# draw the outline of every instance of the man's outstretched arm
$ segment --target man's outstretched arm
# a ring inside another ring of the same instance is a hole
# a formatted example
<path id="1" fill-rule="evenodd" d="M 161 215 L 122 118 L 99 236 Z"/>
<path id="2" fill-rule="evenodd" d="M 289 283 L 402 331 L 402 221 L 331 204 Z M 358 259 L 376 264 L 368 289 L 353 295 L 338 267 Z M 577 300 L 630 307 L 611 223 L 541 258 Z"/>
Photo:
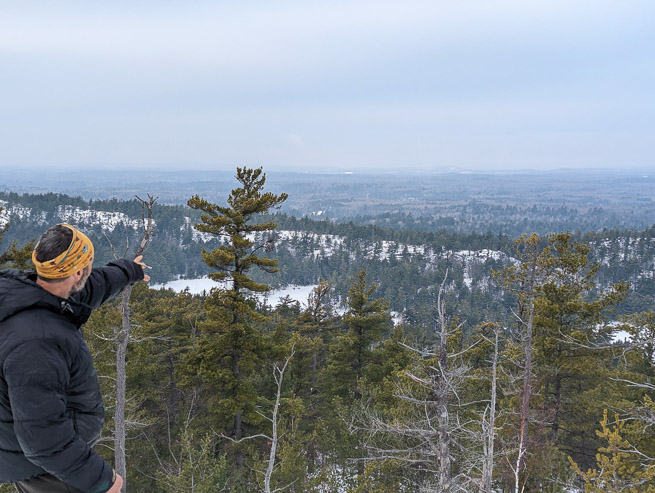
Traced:
<path id="1" fill-rule="evenodd" d="M 127 286 L 146 279 L 143 267 L 145 264 L 125 259 L 121 259 L 109 263 L 105 266 L 93 269 L 82 291 L 78 294 L 72 297 L 90 306 L 94 309 L 115 296 Z"/>

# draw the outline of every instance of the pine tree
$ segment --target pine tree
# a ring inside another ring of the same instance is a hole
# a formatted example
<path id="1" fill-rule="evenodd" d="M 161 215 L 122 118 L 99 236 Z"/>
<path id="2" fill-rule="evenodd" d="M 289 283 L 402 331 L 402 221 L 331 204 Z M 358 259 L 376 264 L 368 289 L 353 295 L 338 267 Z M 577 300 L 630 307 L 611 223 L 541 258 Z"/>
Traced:
<path id="1" fill-rule="evenodd" d="M 519 414 L 516 461 L 512 467 L 514 479 L 514 491 L 518 493 L 520 489 L 520 483 L 526 464 L 528 453 L 529 424 L 531 420 L 531 399 L 533 392 L 533 335 L 535 312 L 535 297 L 545 275 L 545 269 L 540 260 L 541 256 L 540 239 L 538 235 L 534 234 L 529 236 L 525 235 L 515 241 L 514 246 L 514 256 L 520 262 L 501 271 L 490 271 L 499 286 L 505 289 L 507 293 L 516 297 L 517 307 L 514 313 L 516 320 L 516 328 L 513 335 L 519 350 L 523 353 L 519 363 L 522 386 L 520 393 L 521 400 Z"/>
<path id="2" fill-rule="evenodd" d="M 524 236 L 516 241 L 517 265 L 493 274 L 501 287 L 517 298 L 517 308 L 512 312 L 519 325 L 513 334 L 517 352 L 523 353 L 516 360 L 523 380 L 518 428 L 518 458 L 512 466 L 515 492 L 523 488 L 542 488 L 544 480 L 554 480 L 553 474 L 566 473 L 563 450 L 584 462 L 596 448 L 596 439 L 590 432 L 590 419 L 600 418 L 600 403 L 607 400 L 612 388 L 607 379 L 613 371 L 612 352 L 608 349 L 610 328 L 605 325 L 609 311 L 626 296 L 627 283 L 616 283 L 600 294 L 596 293 L 596 277 L 599 266 L 589 263 L 589 246 L 575 241 L 569 232 L 549 235 L 547 244 L 543 247 L 538 235 Z M 541 477 L 537 469 L 550 462 L 553 470 L 544 473 L 550 477 Z"/>
<path id="3" fill-rule="evenodd" d="M 31 257 L 34 246 L 34 241 L 31 241 L 21 248 L 17 248 L 17 242 L 13 242 L 6 251 L 0 254 L 0 269 L 11 267 L 21 269 L 27 269 L 31 264 Z M 0 226 L 0 245 L 4 236 L 9 229 L 10 223 L 6 222 L 3 226 Z M 4 208 L 0 207 L 0 212 L 1 214 Z"/>
<path id="4" fill-rule="evenodd" d="M 651 493 L 655 492 L 655 463 L 651 462 L 644 464 L 643 457 L 623 436 L 625 423 L 616 413 L 614 426 L 609 426 L 608 411 L 604 410 L 603 418 L 600 422 L 601 429 L 596 431 L 597 436 L 608 444 L 599 448 L 596 457 L 596 467 L 583 472 L 576 462 L 569 456 L 569 460 L 574 471 L 585 481 L 584 488 L 585 493 Z"/>
<path id="5" fill-rule="evenodd" d="M 600 294 L 595 294 L 598 265 L 589 264 L 589 246 L 572 240 L 571 233 L 550 234 L 548 245 L 540 257 L 540 263 L 547 272 L 535 299 L 535 359 L 544 402 L 544 409 L 549 415 L 551 440 L 561 450 L 573 451 L 575 458 L 590 455 L 596 447 L 594 437 L 589 431 L 589 417 L 599 419 L 602 408 L 598 396 L 604 396 L 605 380 L 611 371 L 613 356 L 609 350 L 603 350 L 598 346 L 607 346 L 610 328 L 604 325 L 609 310 L 624 299 L 628 289 L 627 283 L 616 283 Z"/>
<path id="6" fill-rule="evenodd" d="M 231 422 L 228 432 L 235 441 L 243 437 L 244 420 L 251 423 L 259 421 L 255 408 L 257 397 L 254 387 L 249 378 L 258 363 L 263 344 L 262 335 L 254 323 L 259 317 L 255 310 L 255 301 L 251 293 L 263 293 L 269 290 L 268 285 L 254 281 L 248 274 L 253 267 L 272 273 L 277 271 L 277 261 L 258 255 L 259 250 L 273 247 L 273 238 L 269 237 L 257 245 L 253 240 L 254 234 L 273 231 L 277 225 L 274 221 L 256 222 L 259 216 L 278 206 L 288 198 L 286 193 L 278 195 L 263 192 L 266 176 L 261 169 L 244 168 L 237 168 L 236 178 L 241 186 L 232 190 L 227 200 L 228 206 L 212 204 L 196 195 L 187 202 L 190 207 L 202 211 L 200 223 L 195 224 L 195 229 L 224 239 L 224 244 L 210 251 L 203 249 L 202 256 L 205 263 L 217 271 L 210 274 L 211 279 L 224 282 L 221 286 L 212 290 L 205 303 L 208 320 L 202 326 L 203 333 L 192 362 L 200 378 L 211 387 L 219 424 Z M 243 455 L 237 452 L 237 463 L 240 467 L 243 463 Z"/>
<path id="7" fill-rule="evenodd" d="M 134 286 L 130 302 L 134 317 L 133 343 L 127 347 L 127 395 L 125 413 L 128 435 L 148 439 L 126 440 L 127 475 L 130 479 L 130 491 L 156 491 L 153 477 L 143 471 L 153 471 L 154 455 L 162 459 L 158 464 L 167 463 L 167 456 L 174 462 L 180 455 L 186 433 L 196 433 L 195 429 L 186 430 L 188 417 L 194 414 L 199 405 L 194 389 L 184 389 L 180 377 L 184 370 L 181 360 L 192 350 L 196 321 L 203 319 L 201 300 L 186 293 L 176 294 L 169 290 L 152 290 L 144 282 Z M 116 299 L 95 311 L 85 326 L 88 341 L 93 353 L 108 411 L 103 436 L 112 436 L 114 426 L 116 358 L 115 333 L 121 322 L 120 299 Z M 97 450 L 108 458 L 108 446 Z M 168 465 L 159 471 L 170 473 Z M 204 426 L 198 433 L 203 435 L 207 432 Z"/>

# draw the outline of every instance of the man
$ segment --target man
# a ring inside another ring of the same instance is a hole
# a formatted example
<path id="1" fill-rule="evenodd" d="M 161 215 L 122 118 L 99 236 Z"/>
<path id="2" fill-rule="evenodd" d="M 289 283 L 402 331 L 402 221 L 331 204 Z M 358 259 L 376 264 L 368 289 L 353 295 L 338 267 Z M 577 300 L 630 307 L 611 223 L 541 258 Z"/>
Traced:
<path id="1" fill-rule="evenodd" d="M 119 260 L 92 270 L 94 248 L 88 237 L 68 224 L 60 224 L 48 229 L 41 237 L 32 255 L 37 273 L 10 269 L 0 272 L 0 482 L 13 482 L 19 492 L 40 493 L 120 493 L 123 481 L 103 459 L 93 451 L 92 446 L 99 437 L 104 419 L 104 410 L 98 381 L 91 355 L 80 328 L 88 319 L 92 311 L 117 294 L 127 285 L 150 278 L 144 272 L 145 265 L 138 256 L 135 261 Z"/>

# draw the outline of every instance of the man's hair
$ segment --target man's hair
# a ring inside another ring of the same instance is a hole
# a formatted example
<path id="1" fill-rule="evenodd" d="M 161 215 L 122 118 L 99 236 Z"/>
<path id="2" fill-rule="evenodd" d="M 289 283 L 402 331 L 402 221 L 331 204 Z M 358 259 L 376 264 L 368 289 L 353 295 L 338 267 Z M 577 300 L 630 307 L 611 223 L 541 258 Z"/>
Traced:
<path id="1" fill-rule="evenodd" d="M 35 251 L 37 261 L 42 262 L 54 259 L 69 248 L 74 235 L 70 228 L 58 224 L 48 229 L 40 238 Z M 40 276 L 38 277 L 44 281 L 51 282 L 60 282 L 66 279 L 47 279 Z"/>

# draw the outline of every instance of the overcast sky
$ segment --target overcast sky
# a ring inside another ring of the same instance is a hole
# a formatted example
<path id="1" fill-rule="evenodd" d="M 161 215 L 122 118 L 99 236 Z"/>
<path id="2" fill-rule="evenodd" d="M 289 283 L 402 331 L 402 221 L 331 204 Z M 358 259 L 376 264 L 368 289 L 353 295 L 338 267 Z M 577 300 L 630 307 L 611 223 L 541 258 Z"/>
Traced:
<path id="1" fill-rule="evenodd" d="M 654 167 L 655 158 L 655 1 L 588 0 L 506 1 L 501 0 L 293 1 L 44 1 L 0 1 L 0 166 L 153 166 L 163 168 L 232 167 L 236 165 L 263 165 L 268 169 L 361 169 L 400 170 L 410 168 L 516 169 Z"/>

